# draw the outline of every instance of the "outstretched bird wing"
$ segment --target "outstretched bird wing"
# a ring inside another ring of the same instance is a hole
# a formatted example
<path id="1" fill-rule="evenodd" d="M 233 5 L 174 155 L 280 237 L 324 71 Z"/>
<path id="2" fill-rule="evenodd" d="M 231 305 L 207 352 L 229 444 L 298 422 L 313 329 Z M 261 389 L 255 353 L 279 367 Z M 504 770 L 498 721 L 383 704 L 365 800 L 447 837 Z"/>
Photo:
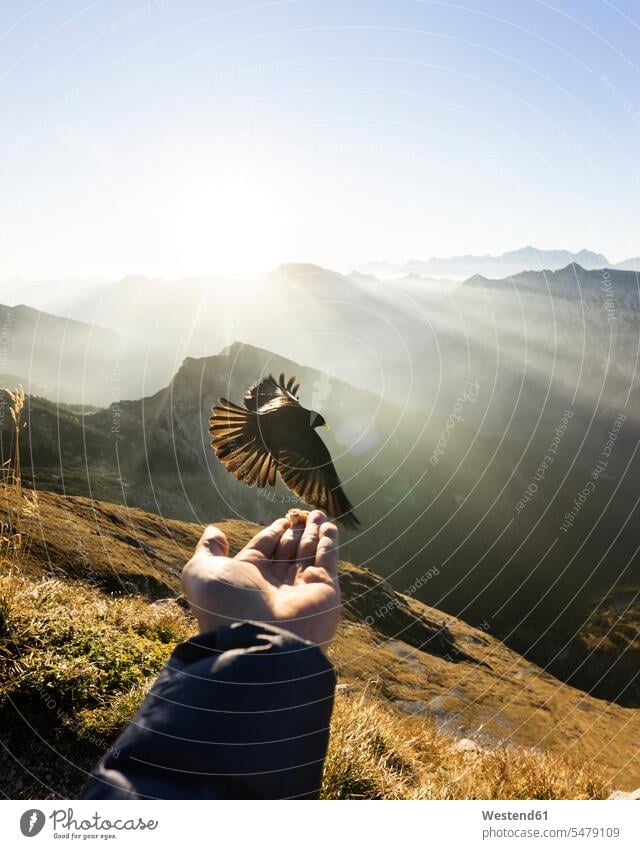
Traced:
<path id="1" fill-rule="evenodd" d="M 259 413 L 269 412 L 286 406 L 300 406 L 296 395 L 299 386 L 294 376 L 285 382 L 285 375 L 281 374 L 278 382 L 270 373 L 268 377 L 254 383 L 244 395 L 245 409 L 223 398 L 213 409 L 209 422 L 213 449 L 225 468 L 238 479 L 262 489 L 266 485 L 274 486 L 278 463 L 265 444 L 260 428 Z"/>
<path id="2" fill-rule="evenodd" d="M 354 513 L 353 508 L 342 488 L 329 452 L 319 435 L 312 430 L 310 438 L 305 440 L 304 447 L 282 449 L 279 456 L 278 472 L 286 485 L 307 504 L 322 510 L 332 517 L 341 521 L 345 526 L 354 527 L 360 524 Z"/>
<path id="3" fill-rule="evenodd" d="M 248 388 L 244 396 L 244 402 L 247 409 L 254 411 L 266 411 L 266 409 L 273 409 L 292 404 L 299 405 L 297 394 L 300 385 L 293 376 L 285 383 L 285 373 L 281 373 L 278 382 L 271 373 L 267 378 L 261 379 Z"/>
<path id="4" fill-rule="evenodd" d="M 265 445 L 260 432 L 258 414 L 232 403 L 221 397 L 218 404 L 212 410 L 212 414 L 209 420 L 209 432 L 212 437 L 212 445 L 216 454 L 227 470 L 240 480 L 244 480 L 248 485 L 256 484 L 261 489 L 267 484 L 275 486 L 277 463 Z"/>

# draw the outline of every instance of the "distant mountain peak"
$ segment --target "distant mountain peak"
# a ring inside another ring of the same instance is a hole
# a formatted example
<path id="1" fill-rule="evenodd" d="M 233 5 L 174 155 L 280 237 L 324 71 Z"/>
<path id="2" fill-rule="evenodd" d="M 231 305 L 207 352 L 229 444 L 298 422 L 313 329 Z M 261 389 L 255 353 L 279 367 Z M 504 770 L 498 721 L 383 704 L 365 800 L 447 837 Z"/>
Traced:
<path id="1" fill-rule="evenodd" d="M 117 282 L 120 284 L 147 283 L 152 281 L 152 278 L 146 275 L 140 274 L 127 274 Z"/>
<path id="2" fill-rule="evenodd" d="M 235 356 L 242 352 L 252 354 L 271 355 L 271 352 L 261 347 L 237 340 L 223 348 L 217 356 L 230 357 Z"/>
<path id="3" fill-rule="evenodd" d="M 610 263 L 605 255 L 584 248 L 576 253 L 562 249 L 540 249 L 530 244 L 498 255 L 474 255 L 470 254 L 448 257 L 432 257 L 427 260 L 412 259 L 407 262 L 385 270 L 386 277 L 395 277 L 414 274 L 424 277 L 447 278 L 466 280 L 479 273 L 489 279 L 500 279 L 526 271 L 559 270 L 574 262 L 588 270 L 608 267 Z"/>
<path id="4" fill-rule="evenodd" d="M 291 262 L 282 264 L 276 269 L 275 273 L 290 277 L 296 278 L 316 274 L 332 273 L 320 266 L 310 263 L 301 263 Z"/>
<path id="5" fill-rule="evenodd" d="M 623 270 L 627 270 L 631 271 L 640 272 L 640 257 L 636 256 L 637 257 L 631 257 L 627 259 L 612 266 L 614 269 Z"/>

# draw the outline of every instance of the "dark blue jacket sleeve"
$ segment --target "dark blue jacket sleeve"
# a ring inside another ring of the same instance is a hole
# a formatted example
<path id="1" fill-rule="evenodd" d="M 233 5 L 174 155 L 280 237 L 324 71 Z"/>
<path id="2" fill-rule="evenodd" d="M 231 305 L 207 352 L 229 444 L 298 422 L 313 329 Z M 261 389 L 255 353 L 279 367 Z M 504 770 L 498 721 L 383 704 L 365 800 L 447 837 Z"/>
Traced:
<path id="1" fill-rule="evenodd" d="M 142 798 L 185 799 L 317 798 L 320 790 L 323 764 L 327 749 L 335 683 L 335 671 L 320 649 L 279 628 L 244 621 L 196 637 L 177 646 L 134 718 L 99 764 L 83 791 L 83 798 L 122 799 Z"/>

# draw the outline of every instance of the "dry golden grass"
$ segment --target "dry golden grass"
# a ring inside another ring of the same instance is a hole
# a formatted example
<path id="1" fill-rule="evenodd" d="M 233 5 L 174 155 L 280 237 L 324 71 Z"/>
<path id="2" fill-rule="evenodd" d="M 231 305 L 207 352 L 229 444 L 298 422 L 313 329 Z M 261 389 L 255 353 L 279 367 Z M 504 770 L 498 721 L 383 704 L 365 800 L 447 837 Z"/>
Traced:
<path id="1" fill-rule="evenodd" d="M 414 769 L 417 765 L 413 742 L 394 713 L 376 700 L 361 695 L 349 697 L 337 696 L 332 719 L 330 743 L 324 770 L 323 798 L 332 799 L 399 799 L 412 797 L 412 789 L 418 780 Z"/>
<path id="2" fill-rule="evenodd" d="M 162 666 L 175 644 L 193 633 L 193 622 L 176 603 L 153 605 L 138 596 L 115 598 L 77 582 L 1 577 L 0 596 L 11 581 L 11 600 L 5 611 L 3 632 L 0 638 L 0 708 L 9 699 L 31 714 L 46 714 L 46 704 L 55 702 L 55 708 L 82 725 L 104 726 L 110 732 L 119 731 L 138 705 L 142 695 Z"/>
<path id="3" fill-rule="evenodd" d="M 113 597 L 80 582 L 6 575 L 0 578 L 0 595 L 6 599 L 0 645 L 0 721 L 4 746 L 0 751 L 0 791 L 12 798 L 49 798 L 54 794 L 76 799 L 89 771 L 114 741 L 137 710 L 145 694 L 177 643 L 194 633 L 194 621 L 175 603 L 153 605 L 140 596 Z"/>
<path id="4" fill-rule="evenodd" d="M 593 767 L 581 767 L 552 755 L 515 747 L 470 751 L 461 751 L 451 737 L 439 731 L 429 718 L 407 718 L 374 696 L 362 694 L 348 697 L 338 696 L 333 716 L 330 746 L 325 766 L 323 797 L 329 799 L 604 799 L 610 791 L 609 785 Z"/>
<path id="5" fill-rule="evenodd" d="M 0 636 L 4 633 L 5 625 L 20 574 L 20 559 L 28 544 L 28 539 L 23 530 L 23 519 L 24 515 L 33 516 L 37 508 L 37 497 L 35 493 L 23 494 L 20 460 L 20 434 L 27 423 L 21 422 L 26 396 L 21 385 L 14 390 L 4 389 L 10 401 L 9 407 L 13 426 L 12 442 L 9 459 L 1 466 L 0 496 L 5 519 L 0 523 L 0 573 L 7 577 L 0 591 Z"/>

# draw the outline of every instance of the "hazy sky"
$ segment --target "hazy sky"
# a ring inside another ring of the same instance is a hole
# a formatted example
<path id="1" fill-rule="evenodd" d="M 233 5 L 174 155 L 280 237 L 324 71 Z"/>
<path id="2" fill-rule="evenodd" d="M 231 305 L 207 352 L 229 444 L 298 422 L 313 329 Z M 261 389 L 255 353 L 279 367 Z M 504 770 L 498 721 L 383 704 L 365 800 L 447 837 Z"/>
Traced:
<path id="1" fill-rule="evenodd" d="M 410 0 L 289 0 L 250 3 L 231 0 L 26 0 L 0 4 L 0 193 L 0 274 L 83 274 L 249 272 L 296 260 L 338 266 L 345 263 L 463 253 L 497 253 L 524 245 L 601 250 L 614 262 L 640 253 L 640 4 L 635 0 L 513 0 L 462 0 L 461 4 Z"/>

